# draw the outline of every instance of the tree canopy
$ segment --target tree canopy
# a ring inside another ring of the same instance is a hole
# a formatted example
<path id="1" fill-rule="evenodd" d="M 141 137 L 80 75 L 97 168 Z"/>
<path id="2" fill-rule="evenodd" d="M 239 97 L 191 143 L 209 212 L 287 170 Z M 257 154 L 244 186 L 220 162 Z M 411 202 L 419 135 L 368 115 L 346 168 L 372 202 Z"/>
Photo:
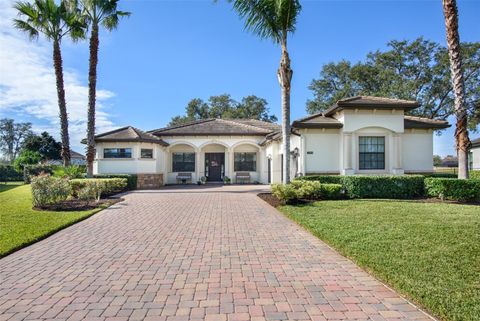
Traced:
<path id="1" fill-rule="evenodd" d="M 454 97 L 452 87 L 449 61 L 447 49 L 437 43 L 420 38 L 413 41 L 400 41 L 394 40 L 387 43 L 389 50 L 370 52 L 364 61 L 355 63 L 345 60 L 336 63 L 332 62 L 323 66 L 319 78 L 312 81 L 309 88 L 314 93 L 314 99 L 307 101 L 307 112 L 312 114 L 323 111 L 340 99 L 357 95 L 383 96 L 391 98 L 417 100 L 422 106 L 410 112 L 410 114 L 423 117 L 445 119 L 454 114 Z M 480 120 L 480 42 L 473 43 L 462 43 L 462 54 L 465 79 L 466 103 L 469 119 L 469 128 L 475 130 Z"/>
<path id="2" fill-rule="evenodd" d="M 43 132 L 39 135 L 33 134 L 28 135 L 23 142 L 22 146 L 22 150 L 37 151 L 41 156 L 41 160 L 54 160 L 61 159 L 61 143 L 56 141 L 48 132 Z"/>
<path id="3" fill-rule="evenodd" d="M 9 162 L 13 162 L 19 153 L 24 139 L 31 134 L 31 123 L 18 123 L 13 119 L 4 118 L 0 120 L 0 149 L 6 158 Z"/>
<path id="4" fill-rule="evenodd" d="M 213 118 L 226 118 L 255 119 L 270 122 L 276 122 L 277 118 L 275 115 L 269 114 L 268 102 L 264 99 L 251 94 L 243 98 L 240 103 L 231 98 L 230 94 L 223 94 L 216 96 L 211 96 L 206 102 L 199 98 L 192 99 L 187 105 L 185 109 L 185 115 L 181 116 L 181 115 L 173 117 L 168 126 L 178 125 L 197 120 Z"/>

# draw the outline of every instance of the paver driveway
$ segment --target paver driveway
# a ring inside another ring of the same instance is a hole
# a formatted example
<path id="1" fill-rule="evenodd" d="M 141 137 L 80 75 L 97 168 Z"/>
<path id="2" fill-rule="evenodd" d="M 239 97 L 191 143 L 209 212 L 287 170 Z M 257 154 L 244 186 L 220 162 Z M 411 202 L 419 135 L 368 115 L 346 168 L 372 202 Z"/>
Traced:
<path id="1" fill-rule="evenodd" d="M 225 194 L 223 188 L 194 190 L 168 190 L 137 192 L 126 195 L 126 200 L 45 240 L 0 260 L 1 283 L 0 294 L 0 313 L 2 319 L 48 319 L 143 320 L 342 320 L 346 319 L 373 320 L 415 319 L 430 320 L 426 315 L 301 228 L 258 199 L 254 194 L 232 188 Z"/>

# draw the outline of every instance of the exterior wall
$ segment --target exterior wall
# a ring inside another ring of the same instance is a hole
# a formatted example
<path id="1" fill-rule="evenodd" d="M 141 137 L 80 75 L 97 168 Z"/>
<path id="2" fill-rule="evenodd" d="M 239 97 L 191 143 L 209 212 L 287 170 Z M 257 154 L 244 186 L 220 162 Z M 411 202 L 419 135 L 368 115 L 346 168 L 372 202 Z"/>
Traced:
<path id="1" fill-rule="evenodd" d="M 343 130 L 345 132 L 353 132 L 363 128 L 374 127 L 380 127 L 398 133 L 403 133 L 404 129 L 404 114 L 402 110 L 393 110 L 389 111 L 383 110 L 345 110 L 340 112 L 337 119 L 344 123 Z"/>
<path id="2" fill-rule="evenodd" d="M 163 152 L 162 147 L 157 144 L 130 142 L 124 142 L 120 143 L 98 143 L 96 146 L 96 152 L 94 164 L 94 174 L 151 174 L 163 172 L 163 166 L 161 166 L 163 158 Z M 103 158 L 104 153 L 103 152 L 105 148 L 132 148 L 132 158 L 126 159 L 107 159 Z M 153 153 L 154 157 L 151 159 L 144 159 L 140 158 L 140 152 L 142 148 L 146 148 L 153 149 Z"/>
<path id="3" fill-rule="evenodd" d="M 306 174 L 338 174 L 340 171 L 340 142 L 341 132 L 337 129 L 305 129 L 301 131 L 302 139 L 302 154 L 303 158 L 302 172 Z"/>
<path id="4" fill-rule="evenodd" d="M 471 165 L 472 163 L 471 169 L 474 170 L 480 170 L 480 147 L 475 147 L 477 148 L 473 148 L 470 150 L 471 156 L 471 161 L 472 159 Z"/>
<path id="5" fill-rule="evenodd" d="M 405 132 L 403 136 L 403 163 L 405 172 L 410 173 L 418 173 L 433 172 L 433 133 L 429 130 L 422 130 L 418 129 L 412 130 L 410 129 Z"/>

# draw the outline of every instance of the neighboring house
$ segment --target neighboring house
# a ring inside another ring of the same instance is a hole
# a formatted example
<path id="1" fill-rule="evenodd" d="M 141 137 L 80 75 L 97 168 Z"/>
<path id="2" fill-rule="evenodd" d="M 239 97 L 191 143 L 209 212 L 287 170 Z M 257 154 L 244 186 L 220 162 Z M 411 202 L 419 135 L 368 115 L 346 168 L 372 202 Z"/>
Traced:
<path id="1" fill-rule="evenodd" d="M 71 165 L 86 165 L 86 157 L 83 155 L 79 153 L 72 150 L 71 151 Z M 45 163 L 51 165 L 63 165 L 63 160 L 61 159 L 55 160 L 51 159 L 53 160 L 46 160 Z"/>
<path id="2" fill-rule="evenodd" d="M 451 155 L 447 155 L 447 156 L 443 158 L 441 163 L 440 167 L 445 167 L 454 168 L 458 167 L 458 158 L 455 156 Z"/>
<path id="3" fill-rule="evenodd" d="M 95 136 L 96 154 L 94 165 L 94 174 L 131 173 L 139 174 L 139 180 L 149 186 L 177 183 L 178 173 L 190 173 L 193 184 L 204 177 L 209 181 L 222 181 L 226 175 L 235 182 L 238 172 L 249 172 L 251 182 L 276 183 L 282 181 L 282 153 L 281 130 L 279 125 L 256 120 L 230 119 L 207 119 L 145 132 L 129 126 Z M 365 174 L 385 174 L 424 173 L 433 171 L 433 131 L 450 127 L 446 121 L 406 116 L 405 112 L 420 106 L 414 101 L 362 96 L 340 100 L 326 111 L 293 122 L 291 140 L 291 175 L 328 174 L 342 175 Z"/>
<path id="4" fill-rule="evenodd" d="M 471 147 L 469 155 L 469 165 L 471 170 L 480 170 L 480 138 L 478 138 L 471 141 Z"/>

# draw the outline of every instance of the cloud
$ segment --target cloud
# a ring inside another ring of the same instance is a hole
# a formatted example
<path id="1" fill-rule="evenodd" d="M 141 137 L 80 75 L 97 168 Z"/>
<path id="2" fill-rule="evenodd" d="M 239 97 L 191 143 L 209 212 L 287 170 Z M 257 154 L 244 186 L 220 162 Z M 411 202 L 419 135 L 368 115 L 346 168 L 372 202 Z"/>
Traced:
<path id="1" fill-rule="evenodd" d="M 31 42 L 27 36 L 13 27 L 12 19 L 16 17 L 16 13 L 12 6 L 15 1 L 7 0 L 0 0 L 0 114 L 4 117 L 16 118 L 13 115 L 23 115 L 33 118 L 34 130 L 47 130 L 58 139 L 60 126 L 59 122 L 57 97 L 52 59 L 51 44 L 41 37 L 37 40 Z M 83 153 L 84 146 L 80 144 L 80 140 L 86 136 L 88 89 L 87 84 L 83 82 L 80 74 L 64 65 L 64 79 L 69 119 L 69 131 L 72 148 Z M 96 128 L 98 133 L 113 129 L 114 125 L 107 112 L 109 99 L 115 96 L 113 92 L 102 89 L 97 89 L 97 107 Z"/>

